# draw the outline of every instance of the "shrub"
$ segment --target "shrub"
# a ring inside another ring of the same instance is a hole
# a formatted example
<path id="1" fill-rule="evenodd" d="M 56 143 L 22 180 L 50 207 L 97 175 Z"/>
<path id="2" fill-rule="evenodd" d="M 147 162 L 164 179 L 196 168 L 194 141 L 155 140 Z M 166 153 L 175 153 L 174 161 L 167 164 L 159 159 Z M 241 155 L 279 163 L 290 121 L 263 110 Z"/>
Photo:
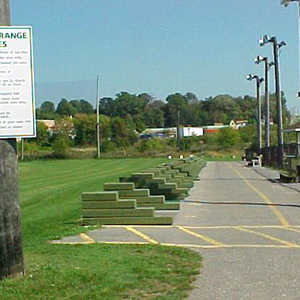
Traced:
<path id="1" fill-rule="evenodd" d="M 229 128 L 225 128 L 219 131 L 217 134 L 216 140 L 219 146 L 220 146 L 224 149 L 228 149 L 238 145 L 240 145 L 241 139 L 238 131 L 228 127 Z"/>
<path id="2" fill-rule="evenodd" d="M 66 135 L 62 134 L 58 134 L 55 139 L 54 143 L 53 144 L 53 155 L 57 158 L 66 158 L 70 145 L 69 139 Z"/>
<path id="3" fill-rule="evenodd" d="M 105 153 L 114 151 L 116 148 L 116 144 L 109 140 L 107 140 L 103 142 L 100 146 L 101 152 L 104 152 Z"/>
<path id="4" fill-rule="evenodd" d="M 166 144 L 163 140 L 155 138 L 152 139 L 144 140 L 140 142 L 138 146 L 138 150 L 143 153 L 145 152 L 154 151 L 161 151 L 165 148 Z"/>

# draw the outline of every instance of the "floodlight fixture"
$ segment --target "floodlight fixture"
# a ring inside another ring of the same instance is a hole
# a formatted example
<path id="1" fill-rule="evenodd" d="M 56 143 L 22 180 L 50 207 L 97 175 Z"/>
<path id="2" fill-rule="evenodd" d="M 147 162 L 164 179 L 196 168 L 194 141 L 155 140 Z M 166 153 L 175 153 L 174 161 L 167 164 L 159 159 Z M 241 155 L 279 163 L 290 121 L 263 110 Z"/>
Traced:
<path id="1" fill-rule="evenodd" d="M 252 81 L 250 80 L 256 79 L 258 84 L 262 83 L 264 80 L 264 79 L 259 77 L 258 75 L 248 74 L 246 77 L 247 80 Z"/>
<path id="2" fill-rule="evenodd" d="M 257 56 L 254 60 L 255 63 L 258 64 L 263 61 L 265 61 L 266 57 L 261 56 Z"/>
<path id="3" fill-rule="evenodd" d="M 299 0 L 281 0 L 280 2 L 282 3 L 280 4 L 286 7 L 291 3 L 289 2 L 297 2 L 295 1 L 299 2 Z"/>
<path id="4" fill-rule="evenodd" d="M 276 64 L 272 61 L 272 62 L 269 63 L 268 66 L 270 68 Z"/>
<path id="5" fill-rule="evenodd" d="M 278 48 L 280 48 L 287 45 L 288 44 L 284 41 L 282 41 L 278 44 Z"/>
<path id="6" fill-rule="evenodd" d="M 259 44 L 260 46 L 264 46 L 266 43 L 271 42 L 271 38 L 267 35 L 265 35 L 259 39 Z"/>
<path id="7" fill-rule="evenodd" d="M 247 80 L 252 80 L 253 79 L 253 75 L 252 74 L 248 74 L 246 77 Z"/>

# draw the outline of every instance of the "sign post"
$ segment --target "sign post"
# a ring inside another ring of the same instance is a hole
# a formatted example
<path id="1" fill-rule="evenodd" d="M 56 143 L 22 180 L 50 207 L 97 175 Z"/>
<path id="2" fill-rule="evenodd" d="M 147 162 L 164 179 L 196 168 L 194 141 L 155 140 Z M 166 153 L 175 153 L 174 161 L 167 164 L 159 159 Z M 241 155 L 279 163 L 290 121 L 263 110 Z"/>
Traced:
<path id="1" fill-rule="evenodd" d="M 8 26 L 10 23 L 9 0 L 0 0 L 0 280 L 8 276 L 16 276 L 24 273 L 22 242 L 20 227 L 21 216 L 18 195 L 18 172 L 16 146 L 16 138 L 21 137 L 35 137 L 36 133 L 35 122 L 34 95 L 33 85 L 32 38 L 31 27 L 14 27 Z"/>

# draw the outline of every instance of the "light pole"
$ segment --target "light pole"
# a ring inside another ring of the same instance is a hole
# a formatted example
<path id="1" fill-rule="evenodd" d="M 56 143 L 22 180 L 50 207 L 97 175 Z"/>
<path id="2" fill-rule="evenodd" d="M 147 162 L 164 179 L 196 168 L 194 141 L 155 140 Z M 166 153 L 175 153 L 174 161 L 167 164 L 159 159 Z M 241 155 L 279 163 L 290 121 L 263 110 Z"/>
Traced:
<path id="1" fill-rule="evenodd" d="M 100 126 L 99 109 L 99 97 L 100 93 L 99 80 L 99 74 L 97 77 L 97 88 L 96 105 L 96 112 L 97 122 L 96 127 L 97 145 L 97 158 L 99 159 L 101 154 L 100 153 Z"/>
<path id="2" fill-rule="evenodd" d="M 265 76 L 264 80 L 265 90 L 265 147 L 267 152 L 270 145 L 270 110 L 269 99 L 268 80 L 268 72 L 271 66 L 275 64 L 273 62 L 271 63 L 268 62 L 268 57 L 257 56 L 254 61 L 257 64 L 264 62 L 265 68 Z"/>
<path id="3" fill-rule="evenodd" d="M 258 154 L 260 154 L 262 146 L 262 142 L 261 125 L 261 108 L 260 89 L 260 84 L 265 80 L 256 75 L 255 75 L 250 74 L 246 76 L 246 79 L 251 81 L 251 80 L 255 79 L 256 81 L 256 89 L 257 107 L 257 138 Z"/>
<path id="4" fill-rule="evenodd" d="M 259 46 L 263 46 L 268 43 L 272 43 L 273 47 L 274 64 L 275 72 L 275 90 L 277 102 L 277 128 L 278 150 L 278 156 L 277 160 L 278 166 L 282 166 L 283 160 L 283 151 L 284 153 L 283 144 L 283 134 L 282 129 L 283 131 L 282 120 L 282 111 L 281 92 L 280 88 L 279 67 L 278 50 L 283 46 L 287 44 L 283 41 L 279 43 L 278 43 L 276 38 L 275 36 L 271 37 L 264 35 L 259 41 Z"/>
<path id="5" fill-rule="evenodd" d="M 298 37 L 299 53 L 299 59 L 298 57 L 299 61 L 299 86 L 298 97 L 300 97 L 300 0 L 281 0 L 281 4 L 286 7 L 291 3 L 289 2 L 298 2 Z"/>

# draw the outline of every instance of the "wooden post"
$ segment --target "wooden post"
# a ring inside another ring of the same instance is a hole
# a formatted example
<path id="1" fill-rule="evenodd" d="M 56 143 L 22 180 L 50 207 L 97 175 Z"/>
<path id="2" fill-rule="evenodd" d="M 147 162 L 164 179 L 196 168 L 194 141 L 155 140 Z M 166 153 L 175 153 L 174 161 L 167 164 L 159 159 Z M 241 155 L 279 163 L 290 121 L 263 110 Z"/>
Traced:
<path id="1" fill-rule="evenodd" d="M 24 273 L 22 242 L 20 228 L 20 211 L 18 195 L 18 172 L 16 148 L 16 142 L 15 138 L 10 140 L 0 140 L 0 280 L 9 276 L 16 276 Z M 10 19 L 9 0 L 0 0 L 0 25 L 10 25 Z"/>

